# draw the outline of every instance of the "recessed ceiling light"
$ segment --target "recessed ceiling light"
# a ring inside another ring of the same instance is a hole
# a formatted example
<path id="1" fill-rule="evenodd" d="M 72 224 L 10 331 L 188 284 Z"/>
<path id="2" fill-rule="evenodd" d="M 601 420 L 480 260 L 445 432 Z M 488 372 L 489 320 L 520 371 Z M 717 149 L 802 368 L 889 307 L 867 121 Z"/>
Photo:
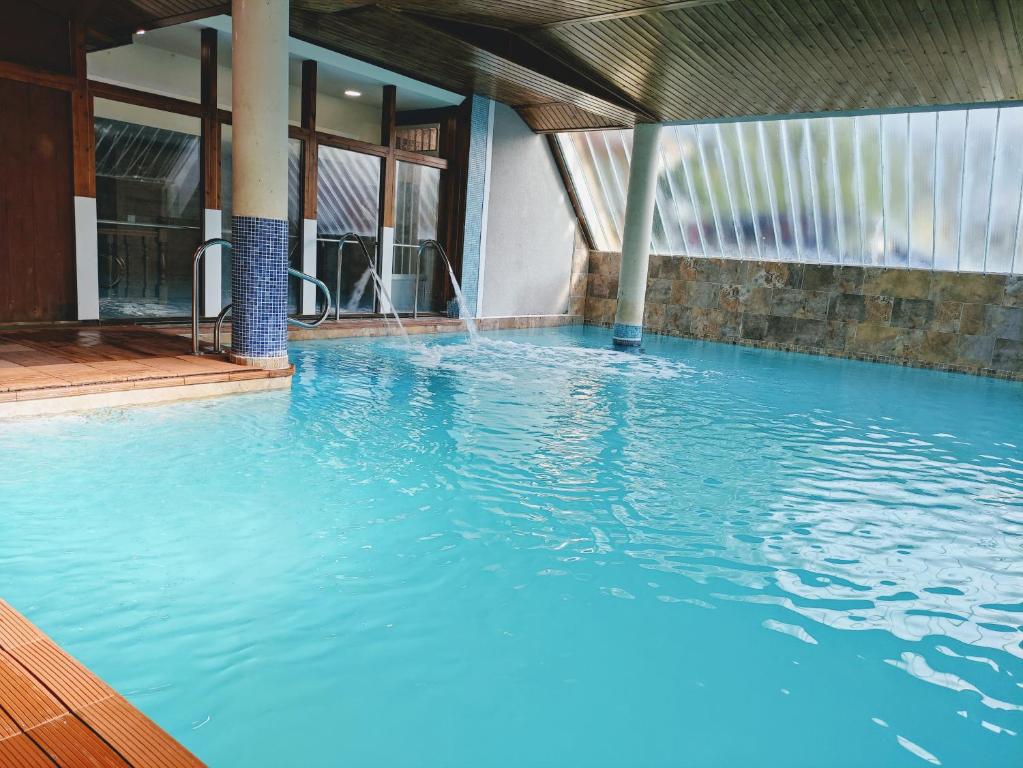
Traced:
<path id="1" fill-rule="evenodd" d="M 350 97 L 360 97 L 362 94 L 362 92 L 357 90 L 352 89 L 348 89 L 344 91 L 344 95 Z"/>
<path id="2" fill-rule="evenodd" d="M 144 28 L 140 28 L 135 31 L 136 36 L 137 35 L 142 35 L 146 34 L 146 30 Z"/>

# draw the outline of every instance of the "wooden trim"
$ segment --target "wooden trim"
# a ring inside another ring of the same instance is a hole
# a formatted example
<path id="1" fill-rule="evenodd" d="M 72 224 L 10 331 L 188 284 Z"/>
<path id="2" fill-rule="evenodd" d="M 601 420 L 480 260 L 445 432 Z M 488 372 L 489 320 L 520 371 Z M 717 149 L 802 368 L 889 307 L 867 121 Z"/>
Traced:
<path id="1" fill-rule="evenodd" d="M 95 135 L 92 97 L 88 87 L 86 57 L 86 27 L 82 20 L 76 18 L 71 22 L 69 40 L 71 48 L 72 74 L 74 85 L 71 95 L 72 160 L 73 164 L 73 190 L 75 196 L 96 197 L 95 158 Z"/>
<path id="2" fill-rule="evenodd" d="M 393 153 L 396 159 L 400 161 L 437 168 L 444 170 L 448 168 L 448 162 L 445 158 L 428 155 L 398 149 L 394 149 Z"/>
<path id="3" fill-rule="evenodd" d="M 548 133 L 546 136 L 551 153 L 554 159 L 564 188 L 567 194 L 580 227 L 582 235 L 589 250 L 596 250 L 594 241 L 568 170 L 563 151 L 555 135 Z"/>
<path id="4" fill-rule="evenodd" d="M 216 29 L 204 28 L 201 32 L 201 102 L 202 110 L 201 143 L 201 183 L 203 208 L 219 210 L 221 206 L 221 179 L 220 172 L 221 150 L 221 135 L 217 104 L 218 69 L 218 34 Z"/>
<path id="5" fill-rule="evenodd" d="M 392 85 L 386 85 L 383 89 L 383 99 L 381 119 L 381 143 L 387 150 L 385 161 L 382 165 L 380 198 L 379 207 L 379 218 L 380 226 L 393 228 L 395 224 L 396 164 L 395 150 L 396 136 L 396 87 Z M 381 254 L 383 258 L 388 258 L 390 254 Z"/>
<path id="6" fill-rule="evenodd" d="M 412 125 L 419 125 L 442 122 L 457 111 L 457 106 L 450 106 L 446 107 L 441 107 L 422 109 L 401 111 L 396 113 L 396 124 L 399 126 Z"/>
<path id="7" fill-rule="evenodd" d="M 93 96 L 137 105 L 154 109 L 203 118 L 203 108 L 201 104 L 173 97 L 150 93 L 119 85 L 95 80 L 88 80 L 88 86 Z"/>
<path id="8" fill-rule="evenodd" d="M 0 78 L 46 87 L 70 91 L 74 89 L 76 82 L 74 76 L 49 72 L 6 61 L 0 61 Z"/>
<path id="9" fill-rule="evenodd" d="M 303 219 L 316 219 L 317 215 L 318 180 L 318 140 L 316 132 L 316 105 L 318 72 L 316 60 L 304 60 L 302 66 L 301 97 L 301 128 L 303 144 L 301 175 L 301 215 Z"/>
<path id="10" fill-rule="evenodd" d="M 390 153 L 387 147 L 383 147 L 373 143 L 318 131 L 316 133 L 316 139 L 319 144 L 361 153 L 379 157 L 387 157 Z"/>

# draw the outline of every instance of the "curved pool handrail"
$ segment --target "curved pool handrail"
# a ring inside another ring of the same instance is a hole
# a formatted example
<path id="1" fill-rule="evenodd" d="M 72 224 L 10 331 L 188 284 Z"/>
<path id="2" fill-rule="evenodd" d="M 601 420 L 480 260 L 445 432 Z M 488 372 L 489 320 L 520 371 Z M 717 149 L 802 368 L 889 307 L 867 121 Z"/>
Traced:
<path id="1" fill-rule="evenodd" d="M 289 324 L 304 328 L 314 328 L 319 326 L 326 318 L 329 312 L 331 296 L 328 288 L 325 283 L 314 277 L 289 266 L 288 271 L 289 275 L 315 284 L 324 295 L 324 305 L 318 317 L 313 322 L 307 322 L 291 317 L 286 318 Z M 222 328 L 227 316 L 232 310 L 233 304 L 228 304 L 221 310 L 216 319 L 214 327 L 213 346 L 215 354 L 222 354 L 224 350 L 221 343 Z"/>
<path id="2" fill-rule="evenodd" d="M 206 354 L 200 350 L 199 327 L 200 318 L 199 297 L 200 290 L 199 273 L 199 266 L 203 257 L 208 249 L 219 246 L 231 249 L 231 243 L 223 238 L 212 238 L 200 244 L 194 253 L 193 258 L 192 285 L 192 355 Z"/>
<path id="3" fill-rule="evenodd" d="M 324 282 L 295 268 L 289 267 L 288 272 L 289 275 L 314 284 L 320 290 L 324 297 L 324 303 L 323 308 L 319 316 L 313 321 L 308 323 L 296 318 L 288 317 L 288 323 L 303 328 L 314 328 L 320 325 L 326 318 L 330 308 L 331 296 L 328 288 Z"/>

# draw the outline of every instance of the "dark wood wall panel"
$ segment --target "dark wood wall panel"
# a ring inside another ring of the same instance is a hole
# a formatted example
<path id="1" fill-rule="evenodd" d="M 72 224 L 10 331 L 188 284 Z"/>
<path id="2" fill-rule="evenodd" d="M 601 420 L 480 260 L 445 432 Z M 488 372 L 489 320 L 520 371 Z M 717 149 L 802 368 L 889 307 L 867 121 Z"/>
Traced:
<path id="1" fill-rule="evenodd" d="M 0 17 L 0 60 L 11 62 L 54 73 L 71 74 L 71 48 L 69 38 L 69 26 L 67 17 L 40 6 L 29 0 L 11 0 L 2 3 L 3 11 Z"/>
<path id="2" fill-rule="evenodd" d="M 68 92 L 0 78 L 0 100 L 4 115 L 0 123 L 0 322 L 74 319 L 76 315 L 76 268 L 73 228 L 71 97 Z"/>

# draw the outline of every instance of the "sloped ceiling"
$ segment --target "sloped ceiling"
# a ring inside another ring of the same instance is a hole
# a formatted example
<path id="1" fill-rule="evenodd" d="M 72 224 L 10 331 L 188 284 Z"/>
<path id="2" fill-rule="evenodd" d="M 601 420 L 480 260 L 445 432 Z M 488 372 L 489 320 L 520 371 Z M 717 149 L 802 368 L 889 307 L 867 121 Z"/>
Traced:
<path id="1" fill-rule="evenodd" d="M 292 35 L 460 93 L 479 92 L 515 107 L 534 130 L 547 131 L 627 126 L 637 121 L 671 121 L 1023 100 L 1023 2 L 1012 0 L 688 0 L 665 3 L 654 0 L 388 0 L 371 4 L 354 0 L 291 0 Z M 94 0 L 97 42 L 126 34 L 132 27 L 225 12 L 228 4 L 206 0 L 131 0 L 113 3 Z"/>

